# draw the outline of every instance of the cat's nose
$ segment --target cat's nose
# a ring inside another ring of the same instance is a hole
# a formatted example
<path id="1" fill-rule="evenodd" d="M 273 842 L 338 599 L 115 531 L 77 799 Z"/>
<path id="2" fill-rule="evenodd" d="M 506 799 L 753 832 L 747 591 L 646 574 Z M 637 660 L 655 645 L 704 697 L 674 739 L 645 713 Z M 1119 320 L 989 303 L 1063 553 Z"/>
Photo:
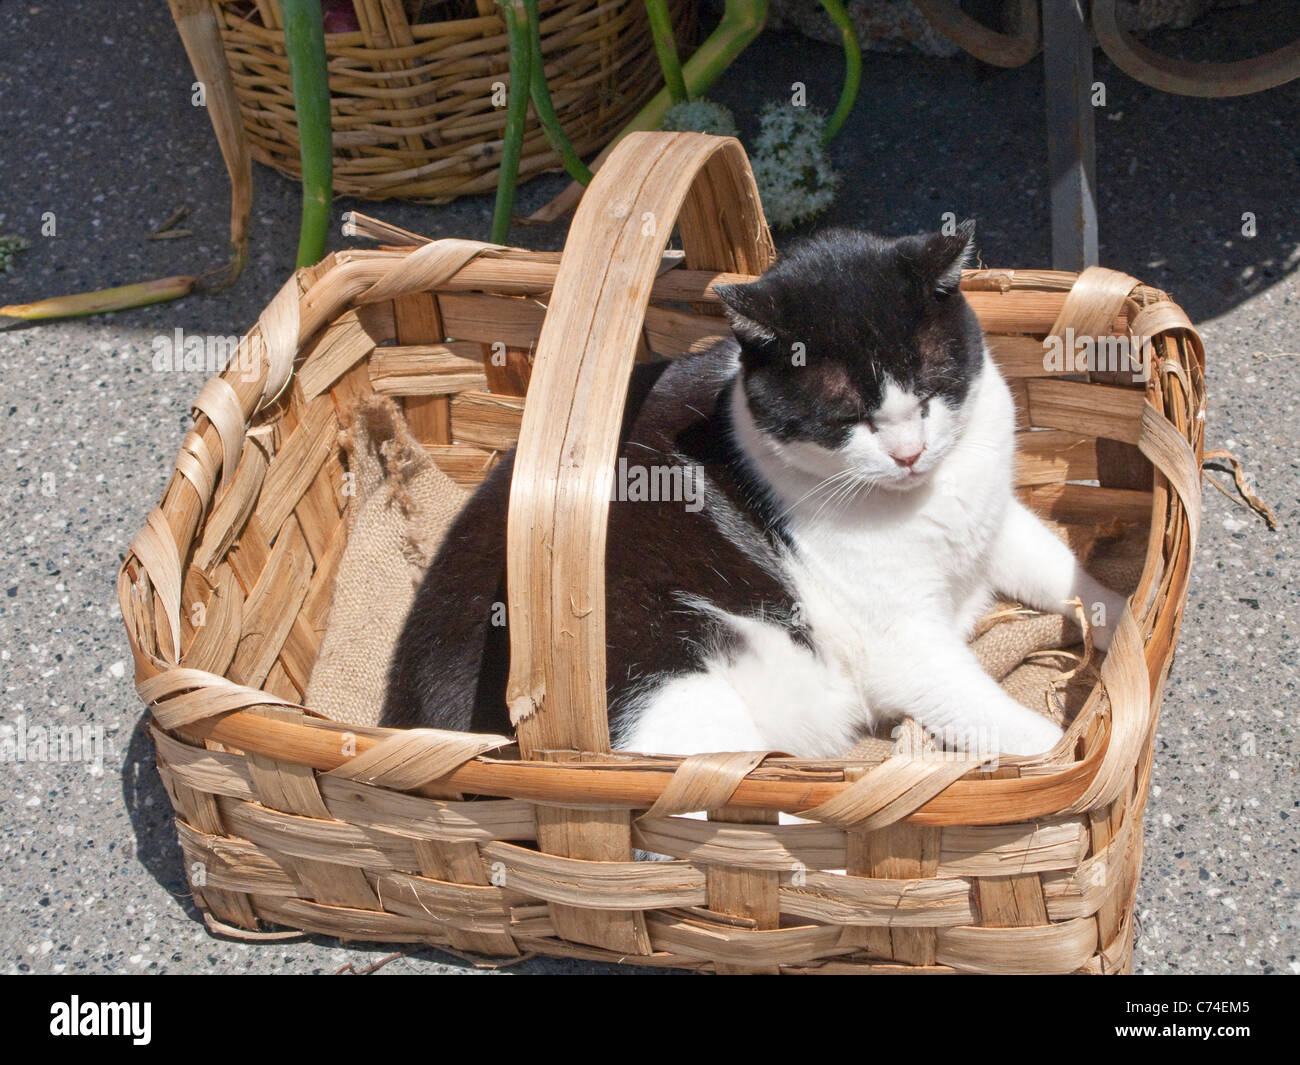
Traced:
<path id="1" fill-rule="evenodd" d="M 909 448 L 908 451 L 891 451 L 890 454 L 894 461 L 900 466 L 910 469 L 919 459 L 925 450 L 924 446 L 912 453 Z"/>

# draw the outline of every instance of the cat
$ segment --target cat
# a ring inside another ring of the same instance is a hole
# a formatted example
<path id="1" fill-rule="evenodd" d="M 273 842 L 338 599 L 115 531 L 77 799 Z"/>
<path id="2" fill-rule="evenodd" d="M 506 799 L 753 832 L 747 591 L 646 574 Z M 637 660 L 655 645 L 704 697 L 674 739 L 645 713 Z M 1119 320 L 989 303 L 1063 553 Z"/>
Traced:
<path id="1" fill-rule="evenodd" d="M 616 749 L 667 754 L 772 749 L 803 757 L 840 757 L 866 732 L 908 715 L 934 734 L 976 735 L 993 752 L 1026 756 L 1050 750 L 1063 735 L 1060 726 L 1017 703 L 982 669 L 966 640 L 996 592 L 1042 610 L 1070 612 L 1077 596 L 1093 614 L 1095 646 L 1105 650 L 1126 600 L 1090 577 L 1067 547 L 1013 496 L 1015 406 L 958 284 L 973 247 L 973 221 L 952 232 L 889 239 L 851 230 L 829 230 L 792 248 L 755 282 L 717 287 L 734 336 L 704 352 L 635 367 L 626 409 L 607 548 L 607 680 L 611 738 Z M 513 454 L 488 475 L 452 526 L 419 590 L 393 657 L 383 725 L 509 733 L 505 694 L 509 644 L 505 618 L 505 527 Z M 645 491 L 646 481 L 679 488 L 677 493 Z M 641 470 L 641 492 L 629 491 L 634 470 Z"/>

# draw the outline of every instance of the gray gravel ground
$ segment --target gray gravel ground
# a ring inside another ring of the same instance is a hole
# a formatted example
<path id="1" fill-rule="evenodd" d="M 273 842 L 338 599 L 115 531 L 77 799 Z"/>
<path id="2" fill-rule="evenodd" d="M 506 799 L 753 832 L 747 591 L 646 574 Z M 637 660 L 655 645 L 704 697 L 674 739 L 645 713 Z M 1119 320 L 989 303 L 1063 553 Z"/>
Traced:
<path id="1" fill-rule="evenodd" d="M 1297 376 L 1300 372 L 1300 236 L 1294 200 L 1300 172 L 1300 83 L 1239 100 L 1201 101 L 1154 94 L 1097 58 L 1109 98 L 1098 124 L 1103 262 L 1172 291 L 1205 333 L 1211 405 L 1207 444 L 1236 450 L 1284 523 L 1276 534 L 1211 490 L 1179 655 L 1165 700 L 1149 811 L 1136 966 L 1143 972 L 1299 972 L 1295 717 L 1297 605 Z M 0 967 L 21 972 L 325 972 L 382 958 L 387 950 L 323 940 L 251 946 L 209 936 L 187 897 L 167 799 L 152 767 L 113 586 L 122 553 L 163 489 L 202 375 L 153 373 L 150 339 L 162 333 L 242 333 L 294 266 L 297 187 L 259 167 L 250 262 L 241 282 L 225 294 L 109 316 L 1 331 L 0 662 L 3 726 L 102 725 L 109 744 L 101 767 L 36 763 L 0 765 L 0 809 L 7 827 L 0 845 Z M 151 0 L 119 0 L 114 4 L 3 3 L 0 18 L 0 229 L 33 240 L 12 275 L 0 275 L 0 304 L 208 268 L 223 258 L 228 186 L 204 113 L 188 103 L 192 78 L 163 6 Z M 972 63 L 868 55 L 859 109 L 833 151 L 846 180 L 832 219 L 896 233 L 936 227 L 944 210 L 978 217 L 982 259 L 993 265 L 1045 266 L 1049 249 L 1039 65 L 998 73 Z M 727 76 L 715 95 L 746 113 L 803 80 L 814 104 L 832 105 L 840 75 L 836 49 L 770 33 Z M 1190 58 L 1245 54 L 1300 33 L 1297 5 L 1269 0 L 1155 42 Z M 427 235 L 486 236 L 491 202 L 480 197 L 437 208 L 394 202 L 369 209 Z M 181 205 L 190 206 L 194 239 L 157 243 L 143 236 Z M 391 963 L 384 972 L 468 971 L 448 956 L 429 951 Z M 514 231 L 515 242 L 559 248 L 563 226 Z M 524 211 L 544 201 L 563 183 L 547 177 L 520 191 Z M 601 971 L 601 967 L 534 960 L 519 972 Z M 56 213 L 57 236 L 40 235 L 45 211 Z M 1258 235 L 1242 238 L 1245 211 L 1258 217 Z"/>

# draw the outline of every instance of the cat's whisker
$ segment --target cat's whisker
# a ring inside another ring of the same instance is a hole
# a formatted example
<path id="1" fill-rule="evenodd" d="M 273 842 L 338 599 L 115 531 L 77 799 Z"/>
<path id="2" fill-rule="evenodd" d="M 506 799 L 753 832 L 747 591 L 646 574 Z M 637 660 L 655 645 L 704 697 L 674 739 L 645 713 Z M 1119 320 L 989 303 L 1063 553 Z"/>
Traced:
<path id="1" fill-rule="evenodd" d="M 843 471 L 852 476 L 840 482 L 835 489 L 822 503 L 812 518 L 812 523 L 815 523 L 822 513 L 828 506 L 832 506 L 832 514 L 835 509 L 832 505 L 837 499 L 841 498 L 848 492 L 852 492 L 861 479 L 854 470 Z"/>
<path id="2" fill-rule="evenodd" d="M 850 502 L 858 502 L 858 493 L 865 487 L 866 491 L 861 498 L 865 500 L 869 496 L 876 486 L 876 482 L 870 479 L 862 478 L 853 492 Z"/>
<path id="3" fill-rule="evenodd" d="M 876 482 L 872 479 L 866 478 L 859 478 L 852 490 L 846 503 L 846 507 L 854 504 L 859 501 L 859 494 L 864 487 L 867 491 L 861 495 L 861 499 L 867 499 L 876 486 Z"/>
<path id="4" fill-rule="evenodd" d="M 797 499 L 773 518 L 774 523 L 783 520 L 801 504 L 822 490 L 840 480 L 855 475 L 853 470 L 844 470 L 823 479 L 815 485 L 803 495 Z"/>

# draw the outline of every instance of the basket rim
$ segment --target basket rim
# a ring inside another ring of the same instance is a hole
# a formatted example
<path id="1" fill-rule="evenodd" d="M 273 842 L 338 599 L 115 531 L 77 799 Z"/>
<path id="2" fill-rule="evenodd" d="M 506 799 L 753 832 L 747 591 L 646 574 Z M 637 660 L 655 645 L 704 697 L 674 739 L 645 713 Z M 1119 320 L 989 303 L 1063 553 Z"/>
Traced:
<path id="1" fill-rule="evenodd" d="M 450 790 L 530 801 L 554 800 L 560 795 L 635 809 L 653 804 L 684 759 L 680 756 L 642 756 L 616 751 L 609 762 L 595 763 L 576 760 L 540 761 L 509 757 L 510 746 L 490 755 L 477 755 L 435 784 L 409 790 L 439 798 Z M 386 737 L 404 734 L 404 730 L 348 725 L 325 718 L 303 705 L 303 722 L 270 721 L 253 708 L 267 702 L 266 692 L 251 692 L 250 708 L 186 726 L 170 726 L 155 711 L 152 724 L 183 743 L 210 740 L 328 773 L 338 769 L 347 759 L 329 754 L 341 750 L 338 736 L 355 735 L 358 753 L 364 753 Z M 1079 797 L 1101 759 L 1101 747 L 1086 758 L 1050 774 L 1008 779 L 959 779 L 903 819 L 909 823 L 937 825 L 1010 823 L 1053 816 Z M 880 763 L 861 759 L 803 759 L 777 756 L 768 758 L 739 786 L 731 804 L 750 809 L 794 809 L 818 804 L 845 790 L 854 775 Z M 963 273 L 962 291 L 1059 290 L 1069 287 L 1079 275 L 1073 272 L 984 268 Z M 330 269 L 363 275 L 375 274 L 375 264 L 407 253 L 394 247 L 377 258 L 372 252 L 355 259 L 347 252 L 331 255 Z M 556 253 L 535 253 L 519 249 L 501 249 L 493 255 L 546 266 L 557 261 Z M 1143 285 L 1139 294 L 1149 303 L 1172 300 L 1163 292 Z M 467 290 L 476 286 L 472 264 L 462 272 Z M 632 774 L 641 787 L 629 790 L 621 779 Z M 746 276 L 714 273 L 719 281 Z M 1197 397 L 1197 413 L 1204 410 L 1204 392 Z M 1007 758 L 1007 764 L 1023 764 L 1034 760 Z M 1150 536 L 1164 537 L 1155 521 Z M 124 575 L 133 556 L 129 554 L 121 567 Z M 537 281 L 531 287 L 544 292 L 548 286 Z M 322 731 L 332 736 L 322 743 Z"/>

